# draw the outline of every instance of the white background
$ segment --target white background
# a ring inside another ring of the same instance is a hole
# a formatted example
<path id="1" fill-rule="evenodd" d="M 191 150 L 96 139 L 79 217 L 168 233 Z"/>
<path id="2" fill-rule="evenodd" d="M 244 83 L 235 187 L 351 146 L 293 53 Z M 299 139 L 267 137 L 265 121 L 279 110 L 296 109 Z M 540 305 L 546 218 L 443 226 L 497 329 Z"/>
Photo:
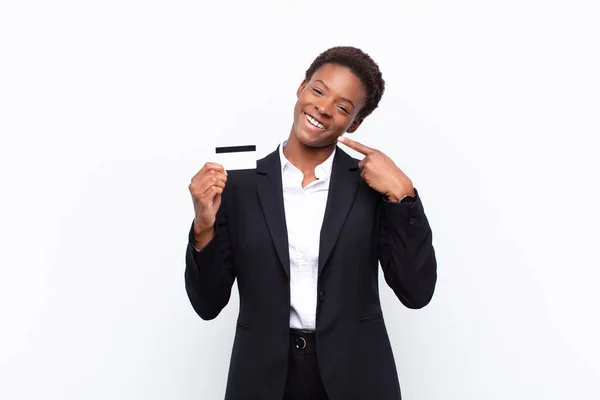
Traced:
<path id="1" fill-rule="evenodd" d="M 384 310 L 405 400 L 600 399 L 599 242 L 598 148 L 600 99 L 599 8 L 596 1 L 335 1 L 270 2 L 136 1 L 20 1 L 0 2 L 0 399 L 219 399 L 223 396 L 238 304 L 237 294 L 217 320 L 205 322 L 195 315 L 183 289 L 184 253 L 193 211 L 187 184 L 217 145 L 256 144 L 262 157 L 289 135 L 296 89 L 309 65 L 320 52 L 334 45 L 353 45 L 366 50 L 380 65 L 388 87 L 381 103 L 353 137 L 390 155 L 416 184 L 432 225 L 439 266 L 438 286 L 431 305 L 415 312 L 404 308 L 387 287 L 382 288 Z"/>

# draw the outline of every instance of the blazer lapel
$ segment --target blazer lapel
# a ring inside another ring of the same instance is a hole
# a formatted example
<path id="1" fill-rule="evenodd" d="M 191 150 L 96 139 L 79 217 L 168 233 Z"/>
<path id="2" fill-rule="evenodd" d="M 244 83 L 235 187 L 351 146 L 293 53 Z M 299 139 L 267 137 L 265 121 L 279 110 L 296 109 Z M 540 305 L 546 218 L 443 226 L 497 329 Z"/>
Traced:
<path id="1" fill-rule="evenodd" d="M 338 146 L 333 163 L 331 178 L 326 207 L 323 223 L 320 234 L 320 246 L 319 251 L 318 274 L 320 275 L 338 239 L 342 229 L 356 196 L 359 185 L 360 179 L 353 171 L 358 170 L 358 163 L 342 150 Z"/>
<path id="2" fill-rule="evenodd" d="M 257 167 L 258 181 L 257 190 L 259 199 L 265 219 L 267 223 L 270 234 L 280 261 L 289 280 L 290 270 L 289 249 L 283 197 L 281 170 L 281 164 L 278 149 L 261 160 L 257 161 Z"/>

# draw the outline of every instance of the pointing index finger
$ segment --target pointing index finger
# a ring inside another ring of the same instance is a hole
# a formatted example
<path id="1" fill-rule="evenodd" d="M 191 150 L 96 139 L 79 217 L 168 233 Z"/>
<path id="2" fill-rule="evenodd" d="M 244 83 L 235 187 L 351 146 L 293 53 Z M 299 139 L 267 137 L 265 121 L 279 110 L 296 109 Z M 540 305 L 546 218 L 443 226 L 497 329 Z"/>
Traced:
<path id="1" fill-rule="evenodd" d="M 367 155 L 376 151 L 376 150 L 346 137 L 340 136 L 338 139 L 339 142 L 342 143 L 356 151 L 366 156 Z"/>

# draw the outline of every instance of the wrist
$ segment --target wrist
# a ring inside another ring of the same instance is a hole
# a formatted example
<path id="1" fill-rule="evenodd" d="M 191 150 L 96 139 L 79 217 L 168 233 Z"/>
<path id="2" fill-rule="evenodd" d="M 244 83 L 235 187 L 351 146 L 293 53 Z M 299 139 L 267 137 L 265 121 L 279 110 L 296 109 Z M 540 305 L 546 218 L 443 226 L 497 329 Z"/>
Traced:
<path id="1" fill-rule="evenodd" d="M 405 197 L 406 196 L 401 196 L 390 194 L 391 195 L 387 195 L 387 198 L 388 202 L 397 203 L 401 201 L 401 199 Z"/>
<path id="2" fill-rule="evenodd" d="M 215 230 L 214 226 L 207 229 L 198 231 L 194 230 L 193 238 L 194 242 L 193 244 L 197 252 L 201 250 L 211 241 L 215 234 Z"/>
<path id="3" fill-rule="evenodd" d="M 389 202 L 399 202 L 404 198 L 408 196 L 412 197 L 416 196 L 414 189 L 415 188 L 411 186 L 407 188 L 397 189 L 393 190 L 386 193 L 387 198 Z"/>
<path id="4" fill-rule="evenodd" d="M 194 223 L 193 235 L 196 241 L 197 240 L 201 240 L 207 238 L 205 237 L 210 237 L 214 236 L 215 228 L 214 224 L 211 226 L 205 227 L 207 226 L 202 226 L 202 225 L 195 222 Z"/>
<path id="5" fill-rule="evenodd" d="M 209 227 L 202 227 L 198 225 L 194 224 L 194 229 L 193 234 L 196 239 L 200 238 L 204 238 L 208 236 L 212 236 L 214 233 L 215 229 L 214 225 Z"/>
<path id="6" fill-rule="evenodd" d="M 193 222 L 193 231 L 194 235 L 204 235 L 208 233 L 209 232 L 214 231 L 214 226 L 216 221 L 213 218 L 212 222 L 204 222 L 202 216 L 196 215 Z"/>

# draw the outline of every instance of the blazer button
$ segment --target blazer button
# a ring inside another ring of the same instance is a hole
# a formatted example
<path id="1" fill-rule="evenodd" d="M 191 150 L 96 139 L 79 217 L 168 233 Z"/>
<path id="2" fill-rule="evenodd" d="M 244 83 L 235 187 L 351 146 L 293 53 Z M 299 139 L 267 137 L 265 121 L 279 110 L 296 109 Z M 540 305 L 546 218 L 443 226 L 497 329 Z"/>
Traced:
<path id="1" fill-rule="evenodd" d="M 416 221 L 416 218 L 415 217 L 411 217 L 409 220 L 409 225 L 414 225 Z"/>
<path id="2" fill-rule="evenodd" d="M 324 301 L 326 297 L 325 291 L 321 291 L 319 294 L 319 299 L 320 301 Z"/>

